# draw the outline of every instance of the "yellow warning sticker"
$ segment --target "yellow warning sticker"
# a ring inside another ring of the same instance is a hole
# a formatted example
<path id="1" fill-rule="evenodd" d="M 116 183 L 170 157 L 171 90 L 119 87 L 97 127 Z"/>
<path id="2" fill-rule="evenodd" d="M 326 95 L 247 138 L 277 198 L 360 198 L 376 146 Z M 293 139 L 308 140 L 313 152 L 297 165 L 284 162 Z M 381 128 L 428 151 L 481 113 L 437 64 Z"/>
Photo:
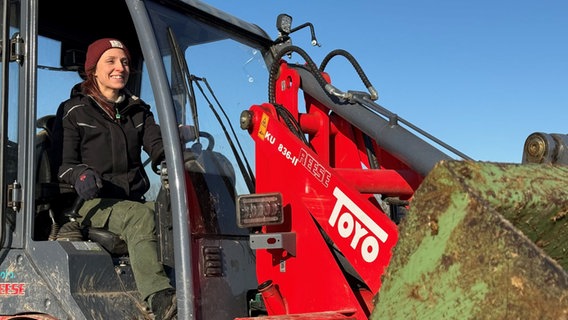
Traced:
<path id="1" fill-rule="evenodd" d="M 262 140 L 264 140 L 266 135 L 269 118 L 269 116 L 265 113 L 263 113 L 260 124 L 258 132 L 258 137 Z"/>

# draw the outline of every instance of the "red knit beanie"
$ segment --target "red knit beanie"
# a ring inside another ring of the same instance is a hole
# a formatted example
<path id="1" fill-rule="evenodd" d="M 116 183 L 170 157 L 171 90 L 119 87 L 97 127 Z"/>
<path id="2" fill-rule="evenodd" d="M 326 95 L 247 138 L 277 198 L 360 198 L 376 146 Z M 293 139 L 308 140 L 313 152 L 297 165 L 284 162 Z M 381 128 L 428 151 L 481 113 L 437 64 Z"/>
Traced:
<path id="1" fill-rule="evenodd" d="M 125 53 L 128 59 L 130 60 L 130 55 L 128 50 L 124 44 L 119 40 L 112 38 L 104 38 L 96 41 L 89 45 L 86 55 L 85 66 L 84 64 L 85 70 L 88 70 L 96 65 L 98 61 L 104 52 L 112 48 L 118 48 L 122 49 Z"/>

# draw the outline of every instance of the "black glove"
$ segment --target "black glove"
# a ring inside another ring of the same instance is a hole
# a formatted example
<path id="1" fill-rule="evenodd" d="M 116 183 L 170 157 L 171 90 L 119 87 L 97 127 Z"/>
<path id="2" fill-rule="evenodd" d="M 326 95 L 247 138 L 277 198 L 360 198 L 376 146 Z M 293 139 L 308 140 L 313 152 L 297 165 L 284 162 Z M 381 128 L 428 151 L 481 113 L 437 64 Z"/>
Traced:
<path id="1" fill-rule="evenodd" d="M 89 169 L 83 171 L 75 182 L 74 188 L 75 188 L 78 194 L 82 199 L 87 200 L 93 199 L 97 196 L 99 191 L 102 186 L 102 182 L 101 178 L 99 174 L 93 170 Z"/>
<path id="2" fill-rule="evenodd" d="M 197 136 L 196 137 L 195 127 L 190 125 L 184 125 L 180 124 L 179 126 L 178 124 L 178 131 L 182 145 L 184 145 L 189 142 L 194 141 L 196 140 Z"/>
<path id="3" fill-rule="evenodd" d="M 159 175 L 161 171 L 160 169 L 161 167 L 162 161 L 166 160 L 165 159 L 165 156 L 163 150 L 162 153 L 160 153 L 158 157 L 157 157 L 151 161 L 151 167 L 153 172 Z"/>

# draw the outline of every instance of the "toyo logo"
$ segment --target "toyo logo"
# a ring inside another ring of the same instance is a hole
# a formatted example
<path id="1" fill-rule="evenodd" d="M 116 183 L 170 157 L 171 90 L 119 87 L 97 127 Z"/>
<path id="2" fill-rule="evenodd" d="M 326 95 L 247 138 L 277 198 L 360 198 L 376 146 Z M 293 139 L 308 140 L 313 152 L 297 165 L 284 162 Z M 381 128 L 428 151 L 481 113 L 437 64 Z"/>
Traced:
<path id="1" fill-rule="evenodd" d="M 338 231 L 339 235 L 345 239 L 351 239 L 350 245 L 355 251 L 359 246 L 360 254 L 365 261 L 371 263 L 377 259 L 379 252 L 379 241 L 384 244 L 388 238 L 388 234 L 379 226 L 362 210 L 338 188 L 336 186 L 332 194 L 338 199 L 329 218 L 328 223 Z"/>

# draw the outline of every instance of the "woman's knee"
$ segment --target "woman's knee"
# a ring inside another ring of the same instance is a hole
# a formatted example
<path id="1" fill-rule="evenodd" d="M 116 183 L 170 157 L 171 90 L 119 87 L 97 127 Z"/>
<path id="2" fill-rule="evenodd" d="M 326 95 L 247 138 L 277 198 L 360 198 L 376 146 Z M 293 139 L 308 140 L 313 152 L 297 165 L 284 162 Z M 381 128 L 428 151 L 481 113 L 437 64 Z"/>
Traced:
<path id="1" fill-rule="evenodd" d="M 127 201 L 129 202 L 126 207 L 123 207 L 124 213 L 126 215 L 125 220 L 129 222 L 152 223 L 153 225 L 155 219 L 154 210 L 145 204 L 131 201 Z"/>

